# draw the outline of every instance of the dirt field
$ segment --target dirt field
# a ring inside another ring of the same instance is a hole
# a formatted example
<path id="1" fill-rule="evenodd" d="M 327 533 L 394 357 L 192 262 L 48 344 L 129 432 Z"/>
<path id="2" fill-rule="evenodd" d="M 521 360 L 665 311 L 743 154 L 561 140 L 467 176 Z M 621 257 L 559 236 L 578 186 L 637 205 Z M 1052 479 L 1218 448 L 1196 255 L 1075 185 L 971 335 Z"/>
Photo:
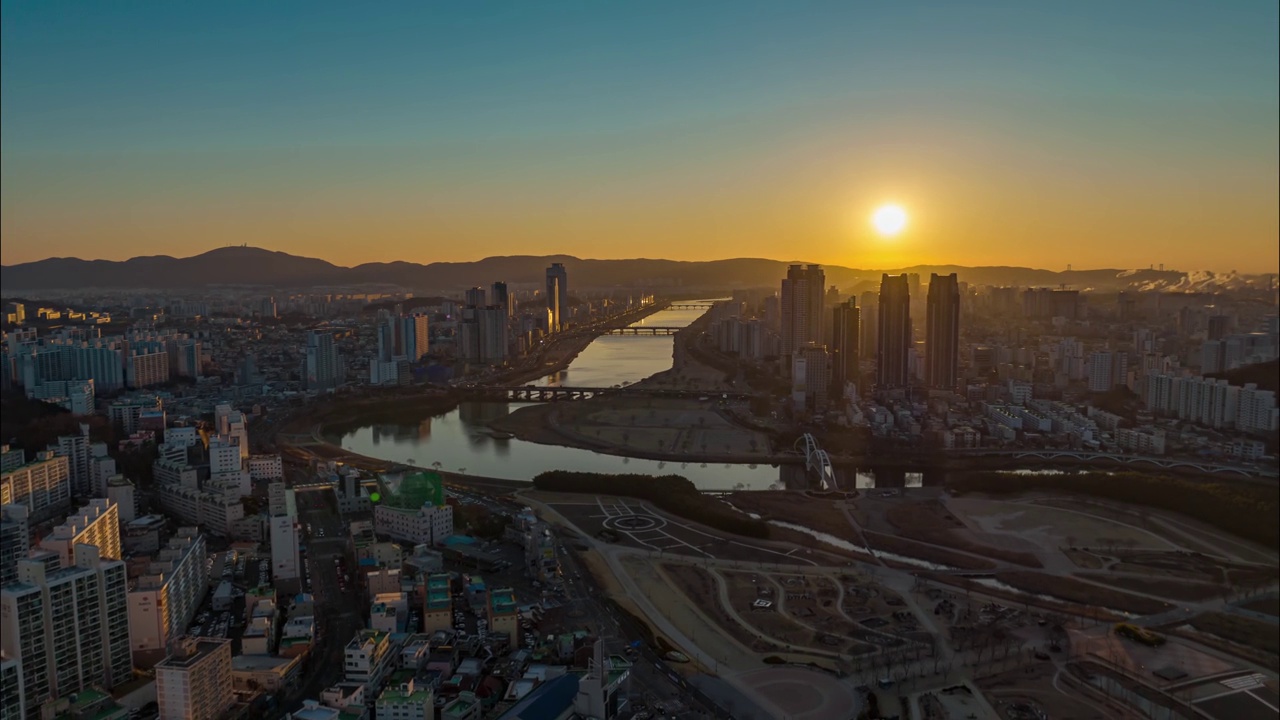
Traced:
<path id="1" fill-rule="evenodd" d="M 674 587 L 670 578 L 660 572 L 649 562 L 640 559 L 628 558 L 622 561 L 626 572 L 632 576 L 654 606 L 682 633 L 696 644 L 705 653 L 715 658 L 721 671 L 728 669 L 738 671 L 760 667 L 757 655 L 745 646 L 726 636 L 718 626 L 699 611 L 700 603 L 695 604 L 685 595 Z"/>
<path id="2" fill-rule="evenodd" d="M 886 513 L 887 520 L 899 533 L 907 538 L 1010 562 L 1021 565 L 1038 568 L 1043 565 L 1033 553 L 1004 547 L 997 547 L 979 542 L 972 539 L 963 522 L 938 501 L 920 502 L 902 502 L 890 504 Z M 952 503 L 964 501 L 951 500 Z"/>
<path id="3" fill-rule="evenodd" d="M 1138 614 L 1157 614 L 1173 608 L 1171 604 L 1084 582 L 1072 578 L 1025 571 L 996 572 L 995 578 L 1000 582 L 1030 593 L 1047 595 L 1083 605 L 1098 606 Z"/>
<path id="4" fill-rule="evenodd" d="M 1280 654 L 1280 636 L 1275 625 L 1267 622 L 1250 618 L 1222 613 L 1204 613 L 1190 620 L 1191 626 L 1198 630 L 1215 635 L 1224 639 L 1274 655 Z"/>
<path id="5" fill-rule="evenodd" d="M 1035 715 L 1026 712 L 1038 710 L 1057 720 L 1112 720 L 1118 718 L 1115 708 L 1099 708 L 1080 700 L 1078 694 L 1069 690 L 1065 693 L 1054 687 L 1053 681 L 1056 670 L 1052 664 L 1038 662 L 1021 669 L 982 679 L 977 684 L 1005 720 L 1027 720 Z"/>
<path id="6" fill-rule="evenodd" d="M 1242 608 L 1272 616 L 1280 616 L 1280 598 L 1272 597 L 1270 598 L 1262 598 L 1241 604 Z"/>
<path id="7" fill-rule="evenodd" d="M 1078 577 L 1121 589 L 1178 600 L 1202 601 L 1221 596 L 1225 590 L 1223 586 L 1166 578 L 1141 578 L 1117 576 L 1106 573 L 1079 573 Z"/>
<path id="8" fill-rule="evenodd" d="M 863 534 L 872 548 L 879 550 L 966 570 L 981 570 L 994 569 L 997 565 L 992 561 L 958 552 L 954 552 L 941 547 L 894 536 L 867 531 Z"/>
<path id="9" fill-rule="evenodd" d="M 1094 570 L 1103 568 L 1104 562 L 1102 558 L 1095 554 L 1090 552 L 1076 549 L 1068 549 L 1063 551 L 1063 554 L 1077 566 L 1085 569 Z"/>
<path id="10" fill-rule="evenodd" d="M 726 498 L 731 504 L 744 512 L 757 514 L 766 519 L 773 519 L 804 526 L 836 537 L 853 540 L 854 532 L 845 515 L 831 499 L 815 498 L 799 492 L 777 491 L 732 493 Z"/>

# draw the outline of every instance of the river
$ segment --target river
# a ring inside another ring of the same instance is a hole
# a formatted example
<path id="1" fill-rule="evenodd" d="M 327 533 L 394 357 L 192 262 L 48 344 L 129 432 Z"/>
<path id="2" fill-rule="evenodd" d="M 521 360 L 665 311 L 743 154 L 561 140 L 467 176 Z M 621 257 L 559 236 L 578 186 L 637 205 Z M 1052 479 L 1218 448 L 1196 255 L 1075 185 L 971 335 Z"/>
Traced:
<path id="1" fill-rule="evenodd" d="M 662 461 L 613 455 L 578 448 L 546 445 L 515 439 L 497 439 L 490 435 L 485 424 L 528 403 L 462 403 L 458 408 L 411 425 L 395 424 L 370 425 L 350 432 L 338 439 L 343 448 L 369 457 L 485 477 L 528 481 L 543 471 L 554 470 L 655 475 L 678 474 L 690 479 L 699 489 L 712 491 L 741 489 L 760 490 L 784 487 L 786 479 L 803 481 L 803 466 L 783 466 Z M 534 384 L 588 387 L 603 387 L 632 383 L 671 368 L 673 340 L 670 336 L 627 336 L 605 335 L 594 340 L 561 372 L 542 378 Z M 916 487 L 941 481 L 925 474 L 891 469 L 848 472 L 837 468 L 840 487 Z M 684 328 L 697 319 L 703 310 L 670 309 L 658 312 L 634 324 Z"/>

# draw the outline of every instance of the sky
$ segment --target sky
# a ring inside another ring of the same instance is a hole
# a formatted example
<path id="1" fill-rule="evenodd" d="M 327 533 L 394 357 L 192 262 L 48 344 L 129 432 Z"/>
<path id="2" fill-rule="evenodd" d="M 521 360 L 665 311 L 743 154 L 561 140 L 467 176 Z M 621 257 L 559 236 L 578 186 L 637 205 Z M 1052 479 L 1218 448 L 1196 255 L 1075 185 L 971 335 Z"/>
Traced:
<path id="1" fill-rule="evenodd" d="M 759 256 L 876 269 L 931 264 L 1103 267 L 1263 272 L 1280 269 L 1278 5 L 1274 0 L 1025 2 L 791 1 L 499 2 L 46 2 L 0 3 L 0 261 L 7 265 L 54 256 L 112 259 L 158 254 L 189 256 L 220 246 L 246 244 L 353 265 L 363 262 L 472 260 L 494 255 L 566 253 L 586 258 L 662 257 L 685 260 Z M 868 218 L 884 203 L 899 203 L 911 217 L 905 233 L 879 237 Z"/>

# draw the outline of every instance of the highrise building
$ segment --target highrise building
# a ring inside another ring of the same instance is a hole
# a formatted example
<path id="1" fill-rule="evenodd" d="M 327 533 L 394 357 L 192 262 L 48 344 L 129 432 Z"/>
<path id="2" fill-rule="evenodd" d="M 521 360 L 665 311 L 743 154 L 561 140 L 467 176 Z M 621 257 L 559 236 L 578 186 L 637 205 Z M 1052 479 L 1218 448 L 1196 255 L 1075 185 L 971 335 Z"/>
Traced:
<path id="1" fill-rule="evenodd" d="M 294 490 L 288 489 L 283 492 L 284 500 L 283 507 L 273 508 L 269 521 L 273 580 L 295 580 L 301 575 L 301 569 L 297 509 Z"/>
<path id="2" fill-rule="evenodd" d="M 498 364 L 505 362 L 508 352 L 509 339 L 508 334 L 508 320 L 505 309 L 500 306 L 496 305 L 477 309 L 477 323 L 479 327 L 480 349 L 480 360 L 485 363 Z"/>
<path id="3" fill-rule="evenodd" d="M 305 381 L 307 390 L 322 390 L 336 388 L 339 383 L 341 371 L 339 356 L 333 334 L 327 331 L 313 330 L 308 334 L 305 365 Z"/>
<path id="4" fill-rule="evenodd" d="M 17 659 L 0 654 L 0 717 L 4 720 L 17 720 L 26 716 L 22 678 L 21 662 Z"/>
<path id="5" fill-rule="evenodd" d="M 69 510 L 71 502 L 71 487 L 68 458 L 56 456 L 51 451 L 38 453 L 36 460 L 0 476 L 0 505 L 14 503 L 26 505 L 29 511 L 29 522 L 37 525 Z"/>
<path id="6" fill-rule="evenodd" d="M 1207 340 L 1212 341 L 1220 340 L 1227 336 L 1230 326 L 1230 317 L 1226 315 L 1216 314 L 1207 318 Z"/>
<path id="7" fill-rule="evenodd" d="M 846 383 L 857 383 L 859 374 L 860 312 L 853 299 L 851 298 L 833 308 L 832 339 L 830 348 L 832 372 L 831 384 L 833 398 L 843 398 Z"/>
<path id="8" fill-rule="evenodd" d="M 884 273 L 880 289 L 878 307 L 877 369 L 877 385 L 886 388 L 900 388 L 910 385 L 909 369 L 909 351 L 913 345 L 908 275 L 890 276 Z"/>
<path id="9" fill-rule="evenodd" d="M 486 293 L 484 288 L 477 286 L 467 290 L 465 296 L 465 305 L 468 307 L 482 307 L 486 305 Z"/>
<path id="10" fill-rule="evenodd" d="M 787 278 L 782 281 L 780 306 L 781 320 L 782 352 L 785 367 L 791 368 L 791 358 L 799 349 L 809 344 L 823 345 L 823 316 L 825 275 L 820 265 L 797 265 L 789 266 Z"/>
<path id="11" fill-rule="evenodd" d="M 0 505 L 0 587 L 15 581 L 17 577 L 17 562 L 27 557 L 30 549 L 30 535 L 28 520 L 29 511 L 25 505 L 17 504 Z"/>
<path id="12" fill-rule="evenodd" d="M 867 291 L 860 294 L 858 301 L 858 305 L 860 312 L 860 334 L 859 355 L 864 358 L 877 358 L 878 338 L 878 292 Z"/>
<path id="13" fill-rule="evenodd" d="M 1125 384 L 1128 366 L 1128 357 L 1126 353 L 1106 351 L 1097 351 L 1090 354 L 1087 362 L 1088 388 L 1090 392 L 1106 392 L 1121 384 Z"/>
<path id="14" fill-rule="evenodd" d="M 419 362 L 426 356 L 429 350 L 429 316 L 424 313 L 416 313 L 401 319 L 403 331 L 403 345 L 402 354 L 406 356 L 410 362 Z"/>
<path id="15" fill-rule="evenodd" d="M 166 350 L 135 350 L 128 356 L 126 374 L 126 380 L 129 387 L 134 388 L 142 388 L 165 383 L 170 380 L 169 356 Z"/>
<path id="16" fill-rule="evenodd" d="M 58 554 L 62 567 L 70 567 L 74 562 L 75 548 L 79 545 L 91 545 L 97 547 L 101 558 L 115 560 L 122 559 L 119 513 L 117 507 L 107 499 L 94 499 L 67 518 L 62 524 L 56 527 L 40 541 L 40 549 Z"/>
<path id="17" fill-rule="evenodd" d="M 507 282 L 498 281 L 493 283 L 491 288 L 492 304 L 502 308 L 506 317 L 510 318 L 515 316 L 515 303 L 509 292 Z"/>
<path id="18" fill-rule="evenodd" d="M 207 547 L 205 539 L 197 527 L 183 527 L 152 558 L 144 574 L 137 578 L 128 595 L 128 617 L 131 639 L 131 649 L 135 652 L 157 651 L 166 647 L 170 641 L 182 635 L 190 623 L 204 598 L 208 587 L 208 576 L 206 568 Z"/>
<path id="19" fill-rule="evenodd" d="M 75 548 L 75 566 L 60 568 L 56 556 L 46 552 L 18 562 L 18 580 L 0 589 L 0 648 L 6 656 L 21 659 L 24 702 L 28 718 L 39 718 L 42 704 L 48 699 L 61 697 L 95 685 L 110 689 L 132 679 L 127 602 L 127 576 L 123 561 L 103 560 L 95 546 L 80 545 Z"/>
<path id="20" fill-rule="evenodd" d="M 552 332 L 558 332 L 565 324 L 565 315 L 568 309 L 568 284 L 567 271 L 562 263 L 553 263 L 546 271 L 546 296 L 547 306 L 551 313 Z"/>
<path id="21" fill-rule="evenodd" d="M 935 389 L 952 390 L 957 386 L 959 374 L 958 357 L 959 353 L 960 293 L 956 272 L 945 276 L 931 275 L 927 300 L 926 337 L 925 351 L 926 355 L 926 385 Z"/>
<path id="22" fill-rule="evenodd" d="M 67 458 L 72 492 L 82 496 L 88 494 L 92 481 L 90 438 L 88 424 L 80 423 L 80 434 L 59 437 L 55 451 L 56 455 Z"/>
<path id="23" fill-rule="evenodd" d="M 171 655 L 155 666 L 156 689 L 159 708 L 159 720 L 217 720 L 234 704 L 231 644 L 229 640 L 184 638 L 176 643 Z"/>
<path id="24" fill-rule="evenodd" d="M 825 408 L 829 393 L 830 359 L 826 347 L 811 343 L 799 348 L 791 355 L 792 401 L 795 406 L 811 410 L 821 410 Z"/>

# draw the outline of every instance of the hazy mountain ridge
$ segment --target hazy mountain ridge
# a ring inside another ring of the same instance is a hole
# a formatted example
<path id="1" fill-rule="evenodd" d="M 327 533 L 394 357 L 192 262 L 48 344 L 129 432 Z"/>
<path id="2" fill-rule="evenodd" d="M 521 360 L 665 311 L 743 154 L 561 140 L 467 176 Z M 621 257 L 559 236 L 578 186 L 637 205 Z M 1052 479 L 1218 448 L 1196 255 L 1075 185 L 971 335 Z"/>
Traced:
<path id="1" fill-rule="evenodd" d="M 542 283 L 546 266 L 553 262 L 564 262 L 573 286 L 674 286 L 760 287 L 777 285 L 791 262 L 755 258 L 741 258 L 711 261 L 684 261 L 649 259 L 603 260 L 582 259 L 567 255 L 490 257 L 475 261 L 421 264 L 402 261 L 342 267 L 320 259 L 250 247 L 224 247 L 191 257 L 149 256 L 116 261 L 57 258 L 0 267 L 0 283 L 7 294 L 17 290 L 85 288 L 175 289 L 219 285 L 258 285 L 285 288 L 372 284 L 395 285 L 414 290 L 432 289 L 451 290 L 503 280 L 513 284 Z M 884 271 L 825 265 L 827 282 L 844 290 L 860 285 L 874 285 L 882 273 L 958 273 L 962 281 L 982 285 L 1065 286 L 1072 289 L 1121 290 L 1166 290 L 1178 292 L 1200 292 L 1268 285 L 1273 275 L 1218 274 L 1207 272 L 1102 269 L 1061 272 L 1018 267 L 917 266 Z"/>

